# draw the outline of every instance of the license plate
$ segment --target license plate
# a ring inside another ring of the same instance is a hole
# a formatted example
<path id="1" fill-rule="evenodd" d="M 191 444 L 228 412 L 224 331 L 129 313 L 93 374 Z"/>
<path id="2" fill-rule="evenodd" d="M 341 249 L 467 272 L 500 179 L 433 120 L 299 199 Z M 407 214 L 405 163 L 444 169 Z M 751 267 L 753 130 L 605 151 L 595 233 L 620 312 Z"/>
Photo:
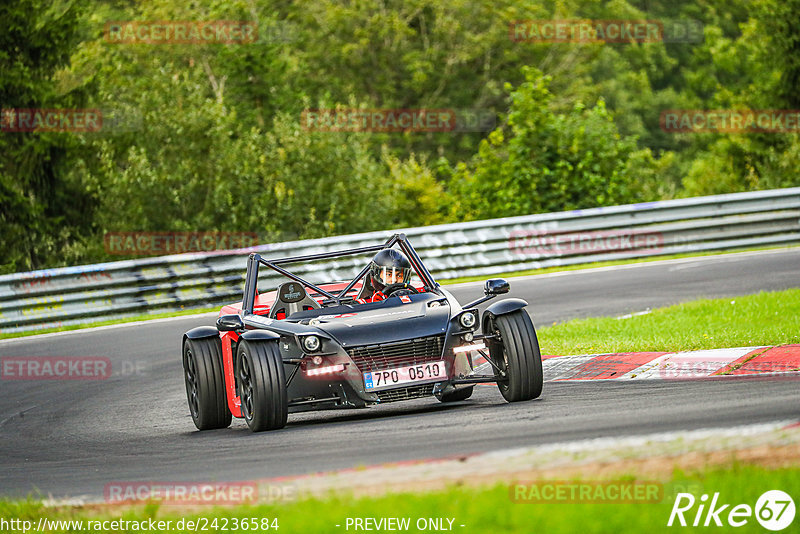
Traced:
<path id="1" fill-rule="evenodd" d="M 365 388 L 368 392 L 413 383 L 421 383 L 439 380 L 448 378 L 447 377 L 444 361 L 439 361 L 417 365 L 364 373 Z"/>

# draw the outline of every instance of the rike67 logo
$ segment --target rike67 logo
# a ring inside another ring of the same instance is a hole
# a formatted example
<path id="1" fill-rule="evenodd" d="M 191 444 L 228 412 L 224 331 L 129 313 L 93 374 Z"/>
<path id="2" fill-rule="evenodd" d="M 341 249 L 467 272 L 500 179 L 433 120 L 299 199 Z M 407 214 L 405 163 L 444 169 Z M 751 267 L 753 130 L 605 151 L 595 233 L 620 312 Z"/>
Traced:
<path id="1" fill-rule="evenodd" d="M 782 531 L 792 524 L 796 512 L 794 500 L 786 493 L 780 490 L 770 490 L 760 495 L 753 508 L 748 504 L 741 504 L 733 505 L 721 502 L 719 492 L 714 493 L 709 503 L 709 495 L 703 494 L 698 500 L 691 493 L 679 493 L 676 497 L 666 526 L 719 526 L 741 527 L 747 524 L 754 516 L 758 523 L 766 529 L 773 531 Z"/>

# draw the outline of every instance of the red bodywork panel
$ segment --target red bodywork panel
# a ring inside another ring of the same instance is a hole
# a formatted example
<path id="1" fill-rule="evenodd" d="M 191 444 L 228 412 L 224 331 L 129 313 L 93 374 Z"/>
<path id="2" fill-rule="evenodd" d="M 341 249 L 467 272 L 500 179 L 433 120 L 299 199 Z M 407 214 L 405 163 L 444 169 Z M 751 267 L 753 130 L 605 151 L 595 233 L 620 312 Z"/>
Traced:
<path id="1" fill-rule="evenodd" d="M 234 417 L 241 418 L 241 400 L 236 394 L 233 363 L 232 342 L 238 341 L 239 336 L 234 332 L 229 331 L 220 333 L 222 344 L 222 350 L 226 395 L 229 410 Z M 266 316 L 275 300 L 277 291 L 272 291 L 256 295 L 254 306 L 254 314 Z M 240 314 L 242 307 L 242 303 L 239 302 L 222 307 L 219 316 Z M 347 286 L 349 282 L 339 282 L 330 284 L 319 285 L 320 288 L 332 293 L 340 291 Z M 358 283 L 347 296 L 354 299 L 363 284 Z M 309 294 L 319 303 L 328 298 L 323 295 Z M 423 291 L 423 283 L 411 284 L 419 291 Z"/>

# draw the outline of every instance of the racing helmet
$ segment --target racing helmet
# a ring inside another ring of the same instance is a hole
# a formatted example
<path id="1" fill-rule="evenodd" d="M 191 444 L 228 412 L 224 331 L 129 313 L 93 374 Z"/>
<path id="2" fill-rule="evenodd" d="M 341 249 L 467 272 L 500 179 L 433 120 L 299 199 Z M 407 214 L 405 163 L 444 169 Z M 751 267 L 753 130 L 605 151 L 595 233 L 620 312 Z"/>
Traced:
<path id="1" fill-rule="evenodd" d="M 399 251 L 392 249 L 384 249 L 377 253 L 370 262 L 370 271 L 373 287 L 378 291 L 382 290 L 388 285 L 399 283 L 409 283 L 411 275 L 411 265 L 407 258 Z"/>

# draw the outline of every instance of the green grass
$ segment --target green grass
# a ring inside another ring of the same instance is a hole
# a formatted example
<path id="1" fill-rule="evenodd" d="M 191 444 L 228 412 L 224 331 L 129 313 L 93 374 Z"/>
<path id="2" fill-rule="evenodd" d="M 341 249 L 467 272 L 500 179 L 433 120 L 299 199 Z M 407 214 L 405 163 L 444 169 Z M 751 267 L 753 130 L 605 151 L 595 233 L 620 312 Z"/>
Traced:
<path id="1" fill-rule="evenodd" d="M 774 292 L 764 292 L 754 295 L 723 299 L 698 300 L 654 310 L 650 313 L 622 319 L 614 318 L 593 318 L 573 320 L 560 324 L 537 326 L 542 353 L 557 355 L 637 351 L 670 351 L 800 343 L 800 288 Z"/>
<path id="2" fill-rule="evenodd" d="M 516 503 L 511 500 L 510 482 L 486 488 L 453 487 L 443 492 L 394 494 L 356 499 L 346 494 L 333 495 L 325 499 L 310 499 L 277 504 L 183 512 L 167 505 L 140 505 L 121 512 L 113 509 L 48 508 L 35 501 L 0 502 L 0 519 L 20 518 L 37 523 L 40 517 L 68 520 L 89 519 L 143 519 L 151 517 L 175 522 L 181 519 L 222 518 L 232 518 L 277 518 L 280 533 L 344 533 L 347 517 L 411 518 L 410 533 L 419 531 L 412 525 L 420 518 L 455 518 L 453 531 L 464 533 L 505 533 L 544 532 L 555 534 L 578 532 L 582 534 L 693 531 L 731 531 L 725 522 L 731 508 L 739 503 L 754 507 L 759 495 L 769 490 L 780 489 L 797 498 L 800 494 L 800 467 L 773 469 L 735 463 L 730 465 L 686 474 L 678 472 L 662 480 L 665 495 L 658 503 L 570 503 L 566 502 Z M 690 526 L 694 519 L 701 494 L 719 494 L 718 506 L 724 503 L 731 504 L 720 516 L 725 527 L 688 528 L 666 527 L 678 488 L 689 488 L 698 501 L 685 516 Z M 765 532 L 753 516 L 746 525 L 735 530 L 739 532 Z M 633 474 L 601 481 L 629 481 L 637 479 Z M 791 532 L 800 520 L 797 516 L 786 532 Z M 187 532 L 173 528 L 162 532 Z M 69 531 L 64 528 L 50 531 L 56 533 Z M 540 486 L 544 481 L 534 481 Z"/>

